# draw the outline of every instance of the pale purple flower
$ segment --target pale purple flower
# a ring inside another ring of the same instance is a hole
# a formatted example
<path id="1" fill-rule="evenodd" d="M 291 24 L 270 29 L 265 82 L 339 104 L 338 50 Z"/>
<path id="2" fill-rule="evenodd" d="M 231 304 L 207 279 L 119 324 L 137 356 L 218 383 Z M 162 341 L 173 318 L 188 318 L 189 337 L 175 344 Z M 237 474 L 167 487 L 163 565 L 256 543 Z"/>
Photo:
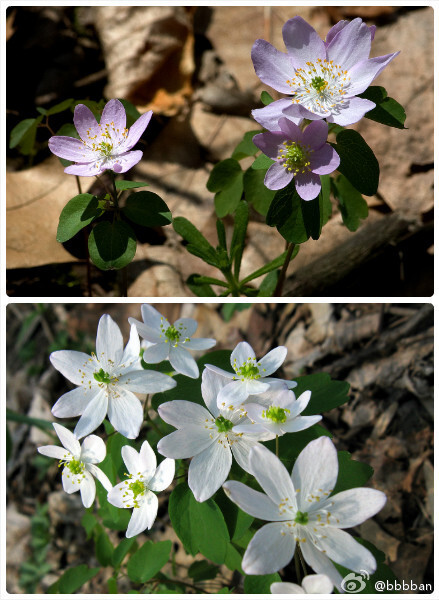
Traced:
<path id="1" fill-rule="evenodd" d="M 251 449 L 249 459 L 250 470 L 266 494 L 257 491 L 237 481 L 228 481 L 222 486 L 226 493 L 243 511 L 252 516 L 270 522 L 258 530 L 250 542 L 243 557 L 242 568 L 246 574 L 259 575 L 277 572 L 291 562 L 298 544 L 305 561 L 317 573 L 327 575 L 335 586 L 341 591 L 342 576 L 331 561 L 358 573 L 362 569 L 374 574 L 377 565 L 373 554 L 343 530 L 358 525 L 381 510 L 387 499 L 383 492 L 369 488 L 353 488 L 332 495 L 338 476 L 338 460 L 336 448 L 328 436 L 322 436 L 308 444 L 298 456 L 290 476 L 282 462 L 266 448 L 260 445 Z"/>
<path id="2" fill-rule="evenodd" d="M 272 190 L 278 190 L 287 186 L 295 178 L 296 191 L 303 200 L 311 200 L 318 196 L 321 188 L 320 176 L 333 172 L 340 164 L 339 156 L 332 146 L 326 143 L 328 132 L 328 124 L 324 121 L 313 121 L 302 131 L 298 126 L 283 116 L 279 121 L 277 131 L 269 131 L 258 134 L 253 138 L 253 142 L 265 154 L 276 162 L 270 166 L 266 174 L 264 182 L 265 186 Z"/>
<path id="3" fill-rule="evenodd" d="M 274 124 L 281 114 L 295 120 L 303 118 L 311 120 L 323 119 L 344 126 L 357 122 L 369 111 L 376 106 L 372 101 L 358 97 L 372 82 L 399 52 L 369 59 L 371 44 L 376 29 L 368 27 L 359 17 L 350 22 L 342 21 L 338 23 L 329 31 L 326 43 L 322 41 L 316 31 L 303 18 L 296 16 L 285 23 L 283 27 L 283 38 L 288 53 L 281 53 L 265 40 L 258 39 L 253 46 L 251 55 L 256 73 L 263 82 L 280 92 L 294 96 L 279 100 L 256 112 L 255 118 L 262 124 Z"/>
<path id="4" fill-rule="evenodd" d="M 76 163 L 65 168 L 65 173 L 83 176 L 95 176 L 106 170 L 112 170 L 117 173 L 123 173 L 127 171 L 141 160 L 143 153 L 139 150 L 131 151 L 140 138 L 147 126 L 152 116 L 152 110 L 140 116 L 130 129 L 126 129 L 126 113 L 123 105 L 118 99 L 112 99 L 105 105 L 99 124 L 89 108 L 82 104 L 76 105 L 73 119 L 74 124 L 81 139 L 64 136 L 54 136 L 49 139 L 49 147 L 53 154 L 61 158 L 69 160 Z"/>

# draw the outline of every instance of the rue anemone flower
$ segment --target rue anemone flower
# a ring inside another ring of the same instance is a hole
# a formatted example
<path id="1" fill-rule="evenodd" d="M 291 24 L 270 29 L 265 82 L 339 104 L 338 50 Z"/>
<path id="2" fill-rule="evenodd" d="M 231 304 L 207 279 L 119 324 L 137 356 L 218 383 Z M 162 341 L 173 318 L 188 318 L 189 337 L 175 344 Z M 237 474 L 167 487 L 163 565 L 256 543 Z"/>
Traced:
<path id="1" fill-rule="evenodd" d="M 252 516 L 270 522 L 258 530 L 250 542 L 243 557 L 242 568 L 246 574 L 259 575 L 277 572 L 290 562 L 298 545 L 305 561 L 317 573 L 327 575 L 335 586 L 341 591 L 342 576 L 331 561 L 358 573 L 362 568 L 369 573 L 375 572 L 377 566 L 374 555 L 342 529 L 354 527 L 376 514 L 385 505 L 386 497 L 383 492 L 369 488 L 357 488 L 345 490 L 332 496 L 338 476 L 338 461 L 336 448 L 327 436 L 322 436 L 308 444 L 298 456 L 290 476 L 282 462 L 266 448 L 260 445 L 251 449 L 249 459 L 250 468 L 265 494 L 254 490 L 238 481 L 227 481 L 223 486 L 226 493 L 242 510 Z"/>
<path id="2" fill-rule="evenodd" d="M 102 422 L 107 414 L 110 422 L 116 430 L 126 437 L 133 439 L 138 436 L 143 420 L 143 411 L 141 403 L 134 393 L 148 394 L 168 390 L 176 386 L 176 382 L 171 377 L 151 370 L 143 370 L 140 363 L 140 342 L 135 326 L 131 327 L 129 341 L 124 350 L 122 334 L 118 326 L 109 315 L 103 315 L 99 322 L 96 340 L 96 352 L 90 356 L 82 352 L 66 350 L 53 352 L 49 357 L 53 366 L 78 387 L 60 397 L 52 409 L 52 413 L 58 418 L 66 418 L 81 415 L 74 431 L 77 439 L 87 435 L 96 429 Z"/>
<path id="3" fill-rule="evenodd" d="M 333 590 L 333 585 L 330 579 L 326 575 L 319 574 L 315 575 L 308 575 L 304 577 L 300 585 L 287 582 L 275 582 L 270 585 L 270 592 L 273 594 L 331 594 Z"/>
<path id="4" fill-rule="evenodd" d="M 144 350 L 143 357 L 145 362 L 153 364 L 159 363 L 168 359 L 174 370 L 189 377 L 197 379 L 199 375 L 199 370 L 195 360 L 187 350 L 206 350 L 211 348 L 216 344 L 216 340 L 211 338 L 192 338 L 198 325 L 194 319 L 186 318 L 179 318 L 173 325 L 152 306 L 145 304 L 141 307 L 143 322 L 131 317 L 128 319 L 131 324 L 135 325 L 140 336 L 148 342 L 148 347 Z"/>
<path id="5" fill-rule="evenodd" d="M 50 151 L 57 156 L 76 163 L 65 168 L 65 173 L 81 176 L 95 176 L 106 170 L 111 170 L 117 173 L 124 173 L 140 161 L 143 155 L 142 151 L 132 149 L 138 141 L 149 123 L 152 115 L 152 111 L 142 114 L 128 130 L 126 126 L 126 113 L 123 104 L 117 99 L 112 99 L 105 105 L 99 123 L 89 108 L 83 104 L 78 104 L 75 108 L 73 120 L 77 131 L 81 139 L 64 136 L 52 136 L 48 141 Z"/>
<path id="6" fill-rule="evenodd" d="M 369 59 L 371 44 L 376 29 L 366 26 L 359 17 L 350 22 L 342 21 L 332 28 L 325 43 L 313 28 L 302 17 L 296 16 L 285 23 L 282 31 L 287 53 L 280 52 L 268 42 L 259 38 L 253 46 L 251 54 L 256 74 L 265 83 L 278 91 L 292 96 L 273 102 L 266 107 L 255 112 L 254 117 L 265 127 L 280 117 L 281 113 L 296 121 L 303 118 L 311 120 L 325 119 L 329 122 L 344 126 L 355 123 L 376 105 L 369 100 L 358 97 L 399 53 L 397 52 Z"/>
<path id="7" fill-rule="evenodd" d="M 264 132 L 254 136 L 253 142 L 259 148 L 270 158 L 276 161 L 268 168 L 264 181 L 265 186 L 272 190 L 278 190 L 287 186 L 294 178 L 297 192 L 302 199 L 308 201 L 317 197 L 321 188 L 320 176 L 333 172 L 340 164 L 339 156 L 332 146 L 326 143 L 328 134 L 328 124 L 324 121 L 313 121 L 303 130 L 289 119 L 283 117 L 279 119 L 277 130 Z"/>
<path id="8" fill-rule="evenodd" d="M 162 461 L 158 467 L 155 454 L 148 442 L 144 441 L 139 452 L 127 445 L 122 447 L 121 454 L 129 473 L 129 478 L 113 487 L 108 493 L 108 501 L 115 506 L 121 508 L 134 508 L 126 533 L 127 538 L 134 537 L 146 529 L 151 529 L 156 517 L 158 508 L 158 500 L 155 492 L 160 492 L 166 489 L 172 482 L 175 471 L 175 461 L 168 458 Z"/>
<path id="9" fill-rule="evenodd" d="M 54 428 L 63 447 L 52 445 L 38 447 L 38 452 L 46 456 L 59 459 L 59 467 L 63 466 L 62 477 L 62 484 L 65 491 L 70 494 L 79 490 L 83 504 L 87 509 L 91 506 L 95 498 L 96 488 L 94 477 L 98 479 L 107 491 L 113 487 L 107 476 L 96 465 L 104 460 L 106 453 L 105 445 L 102 439 L 94 435 L 87 436 L 81 445 L 75 435 L 66 428 L 54 422 Z"/>

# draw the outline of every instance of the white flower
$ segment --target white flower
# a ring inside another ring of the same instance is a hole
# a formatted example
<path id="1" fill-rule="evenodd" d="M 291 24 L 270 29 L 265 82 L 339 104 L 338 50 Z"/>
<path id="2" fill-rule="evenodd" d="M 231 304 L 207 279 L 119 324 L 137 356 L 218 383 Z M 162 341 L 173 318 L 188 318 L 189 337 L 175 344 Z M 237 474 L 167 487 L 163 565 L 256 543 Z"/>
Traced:
<path id="1" fill-rule="evenodd" d="M 44 455 L 61 460 L 58 466 L 65 465 L 62 474 L 62 482 L 64 490 L 70 494 L 79 490 L 83 504 L 87 508 L 91 506 L 95 498 L 96 488 L 93 476 L 99 480 L 107 491 L 111 490 L 112 485 L 107 476 L 96 465 L 104 460 L 106 453 L 105 445 L 102 439 L 94 435 L 87 436 L 81 445 L 73 433 L 61 425 L 54 423 L 53 425 L 63 447 L 51 445 L 39 447 L 37 451 Z"/>
<path id="2" fill-rule="evenodd" d="M 206 350 L 211 348 L 216 344 L 216 340 L 209 338 L 203 338 L 191 339 L 198 326 L 195 320 L 188 318 L 179 318 L 173 325 L 153 307 L 145 303 L 141 308 L 143 323 L 131 317 L 127 320 L 137 327 L 138 332 L 144 339 L 153 344 L 144 351 L 143 360 L 147 363 L 155 364 L 168 359 L 174 370 L 182 374 L 195 379 L 199 378 L 199 369 L 194 359 L 187 350 Z"/>
<path id="3" fill-rule="evenodd" d="M 294 393 L 288 389 L 274 390 L 271 392 L 268 406 L 261 406 L 261 404 L 251 403 L 244 404 L 243 407 L 253 424 L 238 425 L 233 430 L 238 433 L 251 432 L 263 432 L 267 431 L 275 435 L 280 436 L 286 433 L 301 431 L 313 425 L 322 419 L 321 415 L 305 416 L 299 416 L 308 404 L 311 396 L 311 391 L 306 391 L 301 394 L 297 400 Z"/>
<path id="4" fill-rule="evenodd" d="M 198 502 L 202 502 L 208 499 L 217 491 L 227 478 L 232 464 L 232 455 L 244 470 L 249 471 L 248 456 L 250 448 L 263 438 L 261 434 L 241 434 L 233 432 L 233 427 L 239 422 L 249 422 L 243 409 L 217 409 L 217 395 L 227 381 L 213 372 L 205 369 L 202 376 L 202 395 L 207 408 L 193 402 L 182 400 L 176 400 L 161 404 L 157 409 L 163 420 L 178 429 L 159 441 L 157 448 L 160 453 L 171 458 L 193 458 L 189 467 L 188 484 Z"/>
<path id="5" fill-rule="evenodd" d="M 268 390 L 270 386 L 274 384 L 276 388 L 281 381 L 290 389 L 296 387 L 297 383 L 292 381 L 286 381 L 268 377 L 278 369 L 285 359 L 287 351 L 286 347 L 281 346 L 272 350 L 258 361 L 252 348 L 247 342 L 240 342 L 233 351 L 231 355 L 231 363 L 234 373 L 230 373 L 214 365 L 206 364 L 207 368 L 227 378 L 233 380 L 221 390 L 218 396 L 218 407 L 226 407 L 232 405 L 239 406 L 247 399 L 249 395 L 260 394 Z"/>
<path id="6" fill-rule="evenodd" d="M 276 582 L 271 584 L 270 588 L 271 594 L 330 594 L 333 590 L 333 585 L 330 579 L 325 575 L 320 574 L 316 575 L 309 575 L 303 578 L 302 582 L 302 586 L 293 583 L 283 582 Z"/>
<path id="7" fill-rule="evenodd" d="M 143 419 L 142 405 L 133 392 L 146 394 L 164 391 L 175 387 L 176 383 L 172 378 L 158 372 L 142 369 L 140 363 L 140 343 L 136 329 L 132 325 L 129 341 L 124 350 L 122 334 L 119 328 L 109 315 L 103 315 L 99 322 L 96 341 L 96 354 L 92 353 L 91 357 L 81 352 L 67 350 L 54 352 L 49 356 L 54 367 L 73 383 L 79 387 L 61 396 L 52 409 L 52 413 L 59 418 L 64 418 L 82 415 L 77 424 L 74 432 L 77 438 L 81 438 L 95 430 L 102 422 L 108 412 L 108 418 L 114 428 L 127 438 L 133 439 L 138 436 Z"/>
<path id="8" fill-rule="evenodd" d="M 265 447 L 254 447 L 250 453 L 249 462 L 254 475 L 266 494 L 260 493 L 237 481 L 229 481 L 224 484 L 224 490 L 239 507 L 250 515 L 270 522 L 262 527 L 251 540 L 243 557 L 242 568 L 248 574 L 264 574 L 273 573 L 284 567 L 292 560 L 297 542 L 305 560 L 315 572 L 327 575 L 341 592 L 342 577 L 331 561 L 357 572 L 363 569 L 370 573 L 376 571 L 376 562 L 373 554 L 342 529 L 356 526 L 377 513 L 386 503 L 385 493 L 369 488 L 350 489 L 331 496 L 338 474 L 338 461 L 335 446 L 327 436 L 322 436 L 308 444 L 296 460 L 291 476 L 278 458 Z"/>
<path id="9" fill-rule="evenodd" d="M 139 452 L 129 446 L 123 446 L 121 451 L 124 462 L 129 472 L 129 478 L 112 488 L 108 495 L 108 501 L 115 506 L 121 508 L 134 508 L 126 533 L 127 538 L 133 537 L 145 530 L 151 528 L 157 515 L 158 503 L 157 495 L 152 492 L 160 492 L 167 488 L 172 482 L 175 471 L 175 461 L 170 459 L 163 460 L 157 469 L 156 457 L 148 442 L 144 441 Z"/>

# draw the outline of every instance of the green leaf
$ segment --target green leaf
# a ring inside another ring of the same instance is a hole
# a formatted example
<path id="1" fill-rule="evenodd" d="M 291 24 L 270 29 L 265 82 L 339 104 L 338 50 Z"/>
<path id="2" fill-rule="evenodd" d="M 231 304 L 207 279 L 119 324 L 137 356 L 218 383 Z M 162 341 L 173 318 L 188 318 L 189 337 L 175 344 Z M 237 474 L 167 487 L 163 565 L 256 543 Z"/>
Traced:
<path id="1" fill-rule="evenodd" d="M 127 563 L 127 572 L 130 579 L 135 582 L 144 583 L 150 579 L 168 562 L 173 544 L 170 540 L 160 542 L 146 541 L 130 558 Z"/>
<path id="2" fill-rule="evenodd" d="M 57 136 L 62 136 L 73 137 L 77 139 L 81 139 L 75 127 L 72 123 L 65 123 L 60 127 L 56 133 Z M 71 164 L 71 161 L 65 161 L 69 164 Z"/>
<path id="3" fill-rule="evenodd" d="M 344 130 L 337 134 L 336 139 L 337 143 L 333 145 L 340 157 L 340 163 L 338 171 L 343 174 L 360 193 L 370 196 L 376 194 L 378 187 L 380 170 L 378 162 L 373 152 L 359 133 L 353 130 Z"/>
<path id="4" fill-rule="evenodd" d="M 225 560 L 225 565 L 232 571 L 239 571 L 244 576 L 241 565 L 242 561 L 242 554 L 238 550 L 234 544 L 230 543 L 227 546 L 227 550 Z"/>
<path id="5" fill-rule="evenodd" d="M 33 426 L 35 426 L 47 433 L 47 429 L 53 432 L 53 422 L 45 420 L 27 416 L 28 415 L 23 415 L 12 410 L 13 409 L 6 408 L 6 419 L 10 421 L 15 422 L 24 423 Z"/>
<path id="6" fill-rule="evenodd" d="M 18 146 L 20 151 L 24 155 L 29 155 L 34 153 L 34 148 L 37 128 L 44 116 L 40 115 L 39 117 L 32 119 L 25 119 L 16 125 L 11 132 L 9 146 L 11 149 Z"/>
<path id="7" fill-rule="evenodd" d="M 241 167 L 237 160 L 230 158 L 217 163 L 212 170 L 208 179 L 206 186 L 209 191 L 213 193 L 219 192 L 222 190 L 229 188 L 233 180 L 243 173 Z"/>
<path id="8" fill-rule="evenodd" d="M 258 293 L 258 297 L 270 297 L 274 294 L 277 284 L 280 272 L 276 269 L 268 273 L 262 282 L 259 288 Z M 299 249 L 299 246 L 296 247 Z"/>
<path id="9" fill-rule="evenodd" d="M 373 474 L 373 468 L 368 464 L 351 459 L 351 454 L 346 451 L 338 451 L 339 472 L 336 485 L 334 489 L 333 495 L 345 490 L 360 487 L 364 487 Z"/>
<path id="10" fill-rule="evenodd" d="M 238 279 L 240 270 L 242 257 L 245 246 L 245 241 L 247 230 L 249 215 L 249 211 L 247 202 L 241 201 L 236 209 L 233 233 L 230 250 L 230 254 L 234 262 L 234 275 Z"/>
<path id="11" fill-rule="evenodd" d="M 121 191 L 148 186 L 149 184 L 145 182 L 140 182 L 124 180 L 118 180 L 115 182 L 115 186 L 117 190 Z"/>
<path id="12" fill-rule="evenodd" d="M 243 191 L 243 173 L 242 171 L 233 179 L 232 179 L 229 186 L 216 193 L 214 200 L 216 214 L 220 218 L 222 218 L 229 214 L 233 213 L 236 209 L 241 199 Z"/>
<path id="13" fill-rule="evenodd" d="M 251 308 L 252 305 L 249 303 L 236 303 L 231 302 L 223 304 L 222 309 L 222 315 L 225 322 L 229 322 L 235 312 L 241 312 L 246 309 Z"/>
<path id="14" fill-rule="evenodd" d="M 252 170 L 253 169 L 262 169 L 267 170 L 275 161 L 271 159 L 267 156 L 263 154 L 259 155 L 251 165 Z"/>
<path id="15" fill-rule="evenodd" d="M 388 97 L 387 92 L 383 86 L 371 86 L 361 94 L 359 94 L 359 97 L 367 99 L 375 103 L 376 107 L 364 115 L 367 118 L 391 127 L 402 129 L 407 129 L 404 125 L 406 118 L 406 114 L 404 109 L 397 101 L 392 98 Z"/>
<path id="16" fill-rule="evenodd" d="M 289 185 L 282 189 L 277 191 L 268 211 L 266 219 L 267 224 L 271 226 L 276 226 L 280 234 L 289 242 L 297 244 L 305 242 L 309 237 L 305 227 L 302 211 L 302 200 L 296 191 L 294 181 L 292 181 Z"/>
<path id="17" fill-rule="evenodd" d="M 204 581 L 214 579 L 217 575 L 219 571 L 219 567 L 211 564 L 205 560 L 199 560 L 201 561 L 196 561 L 191 564 L 188 570 L 188 576 L 194 580 L 194 582 L 200 581 Z"/>
<path id="18" fill-rule="evenodd" d="M 311 398 L 307 407 L 302 413 L 303 416 L 310 415 L 321 414 L 341 405 L 349 401 L 349 383 L 342 381 L 332 380 L 329 374 L 325 373 L 318 373 L 310 375 L 295 377 L 294 379 L 297 383 L 297 387 L 293 389 L 297 398 L 306 390 L 312 390 Z"/>
<path id="19" fill-rule="evenodd" d="M 196 284 L 201 285 L 199 284 L 217 285 L 223 287 L 229 287 L 228 283 L 212 277 L 204 276 L 196 276 L 194 280 Z"/>
<path id="20" fill-rule="evenodd" d="M 107 586 L 109 595 L 110 594 L 118 594 L 118 589 L 117 580 L 115 577 L 111 577 L 111 578 L 107 580 Z"/>
<path id="21" fill-rule="evenodd" d="M 113 567 L 119 567 L 128 553 L 136 542 L 136 538 L 135 537 L 131 538 L 126 538 L 122 539 L 118 545 L 114 550 L 112 558 L 111 563 Z"/>
<path id="22" fill-rule="evenodd" d="M 247 575 L 244 580 L 244 594 L 270 594 L 270 587 L 272 583 L 282 581 L 278 573 L 266 575 Z"/>
<path id="23" fill-rule="evenodd" d="M 322 188 L 319 197 L 319 201 L 320 211 L 321 217 L 322 227 L 327 223 L 330 218 L 332 214 L 332 206 L 330 198 L 331 184 L 332 179 L 331 179 L 330 175 L 324 175 L 320 176 Z"/>
<path id="24" fill-rule="evenodd" d="M 88 512 L 86 512 L 83 516 L 81 520 L 81 524 L 84 528 L 86 532 L 86 535 L 87 539 L 90 539 L 95 527 L 98 522 L 96 518 L 92 513 Z"/>
<path id="25" fill-rule="evenodd" d="M 261 129 L 249 131 L 245 133 L 243 139 L 236 147 L 232 154 L 232 159 L 239 160 L 243 158 L 255 155 L 259 150 L 253 143 L 252 139 L 256 134 L 261 133 Z"/>
<path id="26" fill-rule="evenodd" d="M 338 197 L 340 211 L 345 225 L 351 231 L 356 231 L 358 228 L 362 219 L 365 219 L 368 215 L 368 207 L 367 203 L 362 196 L 352 184 L 342 175 L 339 176 L 335 182 L 333 182 L 334 194 Z"/>
<path id="27" fill-rule="evenodd" d="M 148 227 L 165 226 L 172 222 L 172 216 L 168 207 L 161 197 L 152 192 L 143 191 L 143 192 L 132 193 L 127 199 L 125 205 L 122 209 L 122 214 L 133 222 L 140 225 Z"/>
<path id="28" fill-rule="evenodd" d="M 216 501 L 223 514 L 228 530 L 230 538 L 232 541 L 240 539 L 253 523 L 254 518 L 243 511 L 235 504 L 231 503 L 229 499 L 221 489 L 216 495 Z"/>
<path id="29" fill-rule="evenodd" d="M 216 297 L 216 295 L 209 283 L 202 281 L 199 282 L 199 279 L 206 279 L 197 274 L 193 274 L 186 280 L 186 284 L 189 288 L 196 296 L 201 297 Z"/>
<path id="30" fill-rule="evenodd" d="M 282 459 L 288 469 L 292 469 L 293 463 L 306 446 L 312 441 L 322 436 L 332 437 L 328 430 L 317 424 L 316 424 L 304 430 L 294 433 L 294 436 L 287 436 L 285 435 L 279 438 L 279 455 Z M 273 452 L 275 452 L 275 441 L 271 441 L 267 443 L 267 447 Z"/>
<path id="31" fill-rule="evenodd" d="M 267 188 L 264 184 L 265 172 L 262 170 L 256 170 L 250 167 L 245 171 L 243 179 L 244 191 L 246 200 L 250 203 L 259 214 L 266 216 L 271 203 L 276 193 L 276 192 Z"/>
<path id="32" fill-rule="evenodd" d="M 275 270 L 279 268 L 283 265 L 286 257 L 287 251 L 285 252 L 272 261 L 271 261 L 264 266 L 249 275 L 240 282 L 240 286 L 252 280 L 271 271 Z M 295 248 L 292 255 L 292 259 L 299 252 L 299 248 Z"/>
<path id="33" fill-rule="evenodd" d="M 262 103 L 266 106 L 274 102 L 274 100 L 270 94 L 266 91 L 265 90 L 261 92 L 261 94 L 260 98 Z"/>
<path id="34" fill-rule="evenodd" d="M 89 237 L 88 246 L 91 260 L 97 267 L 103 270 L 116 269 L 121 269 L 130 263 L 135 256 L 136 248 L 136 238 L 134 232 L 128 224 L 122 221 L 116 220 L 113 222 L 103 221 L 97 224 L 93 229 Z"/>
<path id="35" fill-rule="evenodd" d="M 313 240 L 318 240 L 320 236 L 322 227 L 322 216 L 320 212 L 320 194 L 312 200 L 306 201 L 302 199 L 301 206 L 303 220 L 308 237 L 312 237 Z"/>
<path id="36" fill-rule="evenodd" d="M 128 128 L 142 115 L 132 103 L 125 99 L 119 99 L 120 101 L 123 105 L 125 109 L 127 117 L 127 126 Z"/>
<path id="37" fill-rule="evenodd" d="M 227 251 L 227 245 L 225 228 L 223 222 L 219 219 L 216 220 L 216 225 L 218 241 L 219 245 L 223 250 Z"/>
<path id="38" fill-rule="evenodd" d="M 99 206 L 99 199 L 91 194 L 83 193 L 72 198 L 64 207 L 60 215 L 57 233 L 57 241 L 62 243 L 67 241 L 73 237 L 82 229 L 91 223 L 95 219 L 105 213 Z"/>
<path id="39" fill-rule="evenodd" d="M 52 593 L 71 594 L 80 589 L 82 585 L 94 577 L 99 571 L 101 567 L 90 568 L 85 565 L 82 565 L 70 568 L 65 571 L 58 581 L 51 585 L 47 591 L 47 593 Z"/>
<path id="40" fill-rule="evenodd" d="M 63 101 L 53 106 L 45 111 L 45 114 L 48 116 L 60 113 L 70 108 L 75 101 L 75 100 L 71 98 Z"/>
<path id="41" fill-rule="evenodd" d="M 213 247 L 196 227 L 184 217 L 177 217 L 173 219 L 173 228 L 182 238 L 188 242 L 190 246 L 187 246 L 188 251 L 203 259 L 206 262 L 218 268 L 218 258 L 216 250 Z M 199 253 L 195 254 L 195 248 Z"/>
<path id="42" fill-rule="evenodd" d="M 95 543 L 95 551 L 96 557 L 99 562 L 102 566 L 107 566 L 111 564 L 113 552 L 113 546 L 106 532 L 105 531 L 101 531 L 98 536 Z"/>
<path id="43" fill-rule="evenodd" d="M 175 531 L 185 547 L 186 552 L 193 555 L 198 551 L 215 563 L 222 564 L 225 559 L 229 537 L 227 527 L 222 514 L 217 504 L 211 499 L 201 503 L 196 501 L 191 491 L 186 483 L 181 483 L 172 491 L 169 502 L 169 515 Z"/>

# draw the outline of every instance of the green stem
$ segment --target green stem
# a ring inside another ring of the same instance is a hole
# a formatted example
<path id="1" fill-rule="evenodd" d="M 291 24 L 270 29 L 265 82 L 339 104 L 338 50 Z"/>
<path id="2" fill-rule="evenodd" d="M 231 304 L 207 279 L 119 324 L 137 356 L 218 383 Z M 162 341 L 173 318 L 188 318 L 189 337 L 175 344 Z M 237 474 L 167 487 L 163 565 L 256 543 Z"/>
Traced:
<path id="1" fill-rule="evenodd" d="M 278 297 L 282 295 L 283 286 L 285 281 L 287 271 L 295 245 L 294 243 L 289 243 L 287 252 L 277 284 L 276 288 L 273 295 L 274 297 Z"/>
<path id="2" fill-rule="evenodd" d="M 296 546 L 296 550 L 294 554 L 295 567 L 297 583 L 299 586 L 301 583 L 300 562 L 299 556 L 298 554 L 299 548 L 300 547 Z"/>
<path id="3" fill-rule="evenodd" d="M 279 437 L 280 436 L 276 435 L 276 456 L 279 457 Z"/>
<path id="4" fill-rule="evenodd" d="M 240 291 L 239 286 L 235 278 L 232 273 L 230 268 L 222 270 L 222 271 L 230 287 L 230 291 L 233 297 L 240 297 Z"/>
<path id="5" fill-rule="evenodd" d="M 300 546 L 297 546 L 297 553 L 299 557 L 300 561 L 304 574 L 305 577 L 307 574 L 306 564 L 304 559 L 303 556 Z"/>

